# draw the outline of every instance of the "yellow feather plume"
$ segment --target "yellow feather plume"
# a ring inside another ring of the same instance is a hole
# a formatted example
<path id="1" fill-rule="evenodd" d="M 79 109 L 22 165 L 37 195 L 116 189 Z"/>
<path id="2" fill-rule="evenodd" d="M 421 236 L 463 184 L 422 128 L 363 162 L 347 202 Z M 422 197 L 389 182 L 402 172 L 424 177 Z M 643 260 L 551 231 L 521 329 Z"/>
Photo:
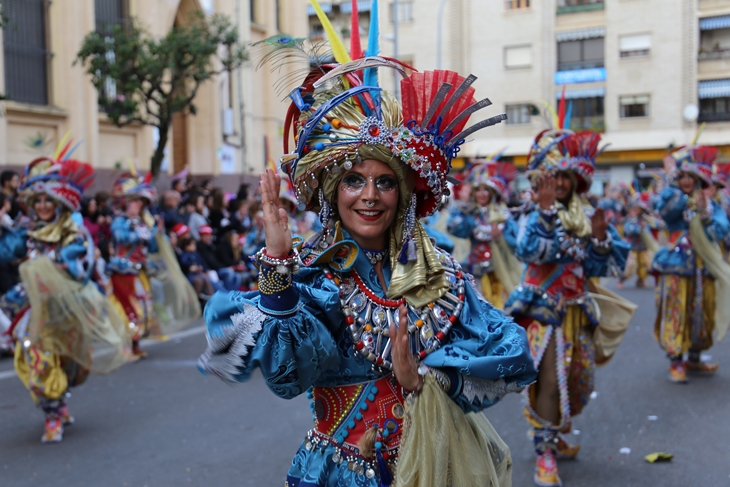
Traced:
<path id="1" fill-rule="evenodd" d="M 310 0 L 311 3 L 326 33 L 335 59 L 337 63 L 343 64 L 352 60 L 346 49 L 344 44 L 340 37 L 337 34 L 334 28 L 326 15 L 323 11 L 317 0 Z"/>

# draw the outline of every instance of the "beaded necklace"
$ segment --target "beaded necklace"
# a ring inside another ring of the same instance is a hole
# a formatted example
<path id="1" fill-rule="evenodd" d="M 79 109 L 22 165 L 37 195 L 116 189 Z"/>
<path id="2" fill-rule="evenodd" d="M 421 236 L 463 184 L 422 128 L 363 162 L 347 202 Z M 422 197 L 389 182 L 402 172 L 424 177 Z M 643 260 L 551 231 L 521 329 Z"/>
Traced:
<path id="1" fill-rule="evenodd" d="M 365 255 L 373 266 L 384 259 L 389 249 L 379 250 L 375 250 L 361 249 L 364 251 Z"/>
<path id="2" fill-rule="evenodd" d="M 354 345 L 355 351 L 372 363 L 374 369 L 392 370 L 392 363 L 390 359 L 392 345 L 389 335 L 390 324 L 399 324 L 399 307 L 405 304 L 408 311 L 408 330 L 412 352 L 419 361 L 440 347 L 464 307 L 465 280 L 460 265 L 446 254 L 438 253 L 450 285 L 449 290 L 440 298 L 421 308 L 416 308 L 406 303 L 404 299 L 392 300 L 381 298 L 369 289 L 354 270 L 336 275 L 328 271 L 324 275 L 339 287 L 340 302 Z"/>

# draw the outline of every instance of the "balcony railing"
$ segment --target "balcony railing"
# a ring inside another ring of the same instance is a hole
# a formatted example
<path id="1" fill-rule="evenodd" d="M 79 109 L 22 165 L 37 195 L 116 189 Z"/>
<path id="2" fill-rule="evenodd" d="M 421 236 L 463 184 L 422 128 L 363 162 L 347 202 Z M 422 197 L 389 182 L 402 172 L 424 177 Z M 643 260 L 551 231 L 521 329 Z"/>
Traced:
<path id="1" fill-rule="evenodd" d="M 574 131 L 591 130 L 595 132 L 605 132 L 605 121 L 604 116 L 597 116 L 593 117 L 572 118 L 570 125 L 570 129 Z"/>
<path id="2" fill-rule="evenodd" d="M 730 121 L 730 113 L 726 113 L 704 114 L 700 113 L 698 117 L 698 123 L 707 122 L 721 122 Z"/>
<path id="3" fill-rule="evenodd" d="M 711 51 L 700 51 L 698 55 L 698 60 L 706 60 L 723 59 L 730 58 L 730 48 L 723 49 L 719 49 Z"/>
<path id="4" fill-rule="evenodd" d="M 598 10 L 604 10 L 604 0 L 559 0 L 557 10 L 557 14 L 562 14 Z"/>

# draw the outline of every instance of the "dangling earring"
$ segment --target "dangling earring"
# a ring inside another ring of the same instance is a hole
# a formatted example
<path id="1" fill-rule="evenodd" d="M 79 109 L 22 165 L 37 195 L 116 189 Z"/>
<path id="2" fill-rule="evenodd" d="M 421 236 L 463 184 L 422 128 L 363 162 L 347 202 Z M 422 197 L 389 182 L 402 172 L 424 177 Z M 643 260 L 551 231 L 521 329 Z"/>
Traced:
<path id="1" fill-rule="evenodd" d="M 416 212 L 417 199 L 415 194 L 413 194 L 409 205 L 406 212 L 403 230 L 403 244 L 398 257 L 398 261 L 402 264 L 406 264 L 417 260 L 417 248 L 415 240 Z"/>
<path id="2" fill-rule="evenodd" d="M 319 221 L 323 229 L 315 235 L 310 245 L 313 248 L 319 247 L 324 249 L 328 247 L 331 239 L 331 231 L 333 211 L 331 205 L 327 202 L 322 189 L 320 187 L 319 192 L 319 200 L 320 210 L 318 216 Z"/>

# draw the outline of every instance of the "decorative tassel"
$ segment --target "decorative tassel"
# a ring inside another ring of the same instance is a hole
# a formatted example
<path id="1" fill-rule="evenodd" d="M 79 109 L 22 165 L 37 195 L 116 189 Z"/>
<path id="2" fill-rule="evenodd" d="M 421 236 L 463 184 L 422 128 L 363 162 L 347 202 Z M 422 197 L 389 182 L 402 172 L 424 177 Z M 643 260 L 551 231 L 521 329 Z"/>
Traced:
<path id="1" fill-rule="evenodd" d="M 412 262 L 416 261 L 418 257 L 417 250 L 417 246 L 415 241 L 416 240 L 412 238 L 408 240 L 407 249 L 407 258 L 408 262 Z"/>
<path id="2" fill-rule="evenodd" d="M 376 455 L 379 469 L 380 487 L 388 487 L 392 484 L 393 480 L 392 476 L 382 455 L 380 451 L 376 451 Z"/>
<path id="3" fill-rule="evenodd" d="M 408 247 L 409 239 L 407 239 L 403 244 L 399 253 L 398 258 L 398 262 L 404 265 L 408 263 L 409 259 L 408 258 Z"/>
<path id="4" fill-rule="evenodd" d="M 361 455 L 365 458 L 371 458 L 375 451 L 375 444 L 378 431 L 378 427 L 372 427 L 367 430 L 358 443 L 358 447 Z"/>

